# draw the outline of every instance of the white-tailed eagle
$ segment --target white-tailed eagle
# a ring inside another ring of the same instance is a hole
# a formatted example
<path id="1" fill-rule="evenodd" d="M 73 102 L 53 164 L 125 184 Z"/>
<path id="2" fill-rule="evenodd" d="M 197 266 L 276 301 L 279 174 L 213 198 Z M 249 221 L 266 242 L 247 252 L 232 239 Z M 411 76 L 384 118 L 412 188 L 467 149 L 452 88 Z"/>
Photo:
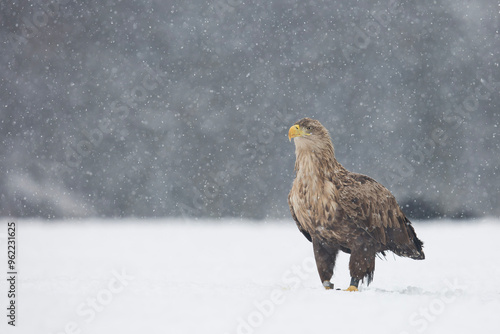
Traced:
<path id="1" fill-rule="evenodd" d="M 331 279 L 338 251 L 343 251 L 351 254 L 349 265 L 351 280 L 348 291 L 357 291 L 359 282 L 366 278 L 368 284 L 373 280 L 376 253 L 383 253 L 388 250 L 398 255 L 415 259 L 424 259 L 423 242 L 417 238 L 413 227 L 402 211 L 391 192 L 370 177 L 348 171 L 335 158 L 333 145 L 328 131 L 319 121 L 308 118 L 304 118 L 293 125 L 288 134 L 290 140 L 294 137 L 296 158 L 295 167 L 296 176 L 288 198 L 291 214 L 299 229 L 308 240 L 312 242 L 317 267 L 321 281 L 326 289 L 334 288 Z"/>

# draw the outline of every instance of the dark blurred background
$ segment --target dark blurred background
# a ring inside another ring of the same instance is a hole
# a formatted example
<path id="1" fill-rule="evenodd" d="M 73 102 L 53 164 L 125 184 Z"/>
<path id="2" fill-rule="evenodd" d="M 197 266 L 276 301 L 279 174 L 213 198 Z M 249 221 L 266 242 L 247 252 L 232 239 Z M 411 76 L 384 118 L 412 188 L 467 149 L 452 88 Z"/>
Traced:
<path id="1" fill-rule="evenodd" d="M 112 1 L 0 1 L 0 216 L 59 218 L 82 217 L 157 217 L 172 216 L 205 217 L 288 218 L 287 196 L 294 176 L 294 146 L 286 137 L 289 126 L 304 116 L 318 118 L 331 132 L 338 160 L 348 169 L 370 175 L 390 189 L 410 217 L 420 219 L 441 217 L 462 218 L 500 215 L 499 191 L 500 55 L 500 15 L 497 1 L 486 0 L 470 1 L 294 1 L 290 0 L 260 1 L 222 0 L 210 1 Z"/>

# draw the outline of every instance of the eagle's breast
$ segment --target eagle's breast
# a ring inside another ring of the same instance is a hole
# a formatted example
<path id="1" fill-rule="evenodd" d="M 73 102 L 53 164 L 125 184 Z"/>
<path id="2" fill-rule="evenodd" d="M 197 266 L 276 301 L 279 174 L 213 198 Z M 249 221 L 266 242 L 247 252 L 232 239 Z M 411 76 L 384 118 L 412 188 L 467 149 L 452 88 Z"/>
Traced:
<path id="1" fill-rule="evenodd" d="M 316 234 L 328 234 L 329 238 L 338 238 L 339 236 L 335 230 L 335 223 L 334 219 L 338 206 L 336 199 L 337 190 L 333 182 L 328 166 L 324 166 L 314 159 L 314 155 L 308 154 L 309 155 L 299 156 L 295 179 L 292 188 L 290 195 L 290 199 L 291 203 L 295 209 L 295 213 L 302 226 L 311 233 Z"/>

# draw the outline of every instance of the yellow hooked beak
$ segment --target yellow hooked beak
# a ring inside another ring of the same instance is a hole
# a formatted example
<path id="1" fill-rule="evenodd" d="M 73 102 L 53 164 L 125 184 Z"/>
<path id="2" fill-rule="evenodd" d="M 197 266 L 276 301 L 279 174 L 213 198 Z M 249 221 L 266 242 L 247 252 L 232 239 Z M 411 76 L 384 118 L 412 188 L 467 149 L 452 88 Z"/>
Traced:
<path id="1" fill-rule="evenodd" d="M 288 136 L 290 142 L 292 138 L 305 136 L 309 134 L 302 130 L 299 125 L 295 124 L 289 129 Z"/>

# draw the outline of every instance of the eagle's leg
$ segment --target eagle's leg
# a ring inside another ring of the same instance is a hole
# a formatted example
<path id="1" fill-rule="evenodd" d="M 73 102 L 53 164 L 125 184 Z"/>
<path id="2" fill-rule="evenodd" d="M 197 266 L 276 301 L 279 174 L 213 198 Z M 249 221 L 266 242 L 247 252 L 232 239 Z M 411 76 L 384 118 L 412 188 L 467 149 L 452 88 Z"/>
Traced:
<path id="1" fill-rule="evenodd" d="M 326 243 L 316 239 L 313 239 L 313 248 L 318 271 L 321 281 L 326 290 L 333 289 L 334 285 L 330 281 L 333 274 L 335 263 L 339 249 L 337 248 L 326 245 Z"/>
<path id="2" fill-rule="evenodd" d="M 358 291 L 359 281 L 367 277 L 367 284 L 370 284 L 372 280 L 375 267 L 375 253 L 369 245 L 364 245 L 361 250 L 357 249 L 351 250 L 351 254 L 350 259 L 349 266 L 351 277 L 351 282 L 349 288 L 345 291 Z"/>
<path id="3" fill-rule="evenodd" d="M 358 288 L 359 283 L 359 279 L 352 277 L 351 278 L 350 286 L 344 291 L 359 291 Z"/>

